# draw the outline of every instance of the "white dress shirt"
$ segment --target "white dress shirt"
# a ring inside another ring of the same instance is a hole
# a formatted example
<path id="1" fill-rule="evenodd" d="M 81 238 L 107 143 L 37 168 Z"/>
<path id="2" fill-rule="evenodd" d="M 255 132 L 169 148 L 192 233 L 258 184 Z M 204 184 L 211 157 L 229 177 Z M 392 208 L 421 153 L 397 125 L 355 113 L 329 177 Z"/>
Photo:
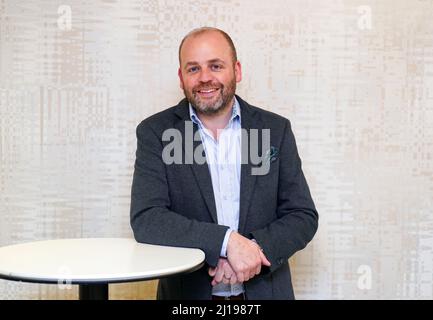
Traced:
<path id="1" fill-rule="evenodd" d="M 191 104 L 189 106 L 190 117 L 192 121 L 198 125 L 199 130 L 205 153 L 211 177 L 218 220 L 218 224 L 230 227 L 225 236 L 221 250 L 221 256 L 226 258 L 226 249 L 228 240 L 232 231 L 238 230 L 239 218 L 240 183 L 241 161 L 241 121 L 240 106 L 236 98 L 232 110 L 232 115 L 226 127 L 220 132 L 218 140 L 215 140 L 212 134 L 201 122 Z M 244 292 L 243 284 L 228 285 L 221 283 L 213 287 L 212 294 L 219 296 L 225 296 L 238 295 Z"/>

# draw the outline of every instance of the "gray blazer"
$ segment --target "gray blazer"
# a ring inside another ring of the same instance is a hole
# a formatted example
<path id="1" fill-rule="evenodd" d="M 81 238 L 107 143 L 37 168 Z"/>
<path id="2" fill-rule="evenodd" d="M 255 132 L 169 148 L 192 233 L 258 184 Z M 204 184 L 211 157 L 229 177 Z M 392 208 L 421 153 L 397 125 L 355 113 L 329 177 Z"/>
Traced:
<path id="1" fill-rule="evenodd" d="M 179 164 L 166 165 L 162 160 L 162 149 L 171 141 L 161 141 L 164 130 L 172 128 L 178 129 L 182 134 L 183 147 L 185 151 L 185 121 L 190 121 L 188 103 L 185 98 L 177 105 L 151 116 L 140 123 L 137 128 L 137 145 L 135 169 L 133 177 L 130 214 L 132 227 L 136 241 L 152 244 L 196 248 L 203 250 L 205 254 L 205 265 L 197 271 L 187 274 L 166 278 L 159 281 L 157 299 L 211 299 L 211 278 L 207 272 L 209 266 L 216 266 L 225 234 L 228 227 L 217 224 L 217 216 L 210 174 L 207 163 Z M 249 238 L 254 238 L 263 249 L 272 266 L 264 269 L 261 274 L 244 283 L 246 299 L 294 299 L 288 259 L 295 253 L 304 248 L 313 237 L 318 227 L 318 215 L 302 170 L 299 156 L 289 120 L 281 116 L 250 105 L 237 96 L 240 105 L 242 129 L 270 129 L 272 156 L 269 173 L 265 175 L 252 175 L 251 170 L 255 165 L 249 159 L 241 167 L 239 233 Z M 194 150 L 202 141 L 194 141 Z M 263 152 L 259 140 L 259 155 Z M 197 131 L 198 127 L 194 124 L 193 131 Z"/>

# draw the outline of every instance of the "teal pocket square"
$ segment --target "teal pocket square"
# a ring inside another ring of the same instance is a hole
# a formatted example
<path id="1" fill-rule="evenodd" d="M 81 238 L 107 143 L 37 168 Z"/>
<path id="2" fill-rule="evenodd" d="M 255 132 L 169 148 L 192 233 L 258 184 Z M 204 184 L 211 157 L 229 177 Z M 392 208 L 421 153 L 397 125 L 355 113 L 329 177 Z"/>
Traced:
<path id="1" fill-rule="evenodd" d="M 279 152 L 278 148 L 271 146 L 269 150 L 266 153 L 266 159 L 271 162 L 274 162 L 278 158 Z"/>

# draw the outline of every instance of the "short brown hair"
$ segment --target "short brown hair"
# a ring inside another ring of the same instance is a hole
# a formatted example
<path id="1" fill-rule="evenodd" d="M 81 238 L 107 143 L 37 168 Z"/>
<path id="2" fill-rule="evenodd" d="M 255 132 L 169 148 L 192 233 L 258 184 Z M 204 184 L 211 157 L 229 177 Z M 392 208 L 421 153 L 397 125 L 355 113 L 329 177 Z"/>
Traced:
<path id="1" fill-rule="evenodd" d="M 193 36 L 197 36 L 206 32 L 213 31 L 215 31 L 221 34 L 227 41 L 231 50 L 233 63 L 236 63 L 237 59 L 237 54 L 236 49 L 233 42 L 231 38 L 227 33 L 220 29 L 212 27 L 199 27 L 201 28 L 194 29 L 187 34 L 182 40 L 180 44 L 178 53 L 179 57 L 179 66 L 181 63 L 181 50 L 184 43 L 186 39 Z"/>

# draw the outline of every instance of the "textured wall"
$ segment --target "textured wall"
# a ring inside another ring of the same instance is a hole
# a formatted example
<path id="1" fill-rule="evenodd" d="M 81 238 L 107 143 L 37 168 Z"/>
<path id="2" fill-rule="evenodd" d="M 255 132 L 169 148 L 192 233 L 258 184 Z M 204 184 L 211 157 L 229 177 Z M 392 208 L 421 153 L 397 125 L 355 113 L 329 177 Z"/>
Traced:
<path id="1" fill-rule="evenodd" d="M 129 216 L 130 189 L 135 149 L 135 126 L 145 117 L 174 104 L 182 97 L 177 78 L 177 48 L 182 36 L 195 27 L 206 25 L 219 27 L 231 34 L 237 46 L 245 75 L 237 92 L 249 102 L 289 117 L 292 121 L 306 175 L 321 217 L 319 232 L 309 247 L 291 259 L 296 294 L 299 299 L 394 299 L 433 298 L 433 0 L 346 0 L 308 1 L 304 0 L 134 1 L 26 1 L 0 0 L 0 246 L 35 240 L 72 237 L 130 237 Z M 55 286 L 24 284 L 0 280 L 0 299 L 76 298 L 76 290 L 60 290 Z M 155 281 L 112 286 L 111 298 L 154 299 Z"/>

